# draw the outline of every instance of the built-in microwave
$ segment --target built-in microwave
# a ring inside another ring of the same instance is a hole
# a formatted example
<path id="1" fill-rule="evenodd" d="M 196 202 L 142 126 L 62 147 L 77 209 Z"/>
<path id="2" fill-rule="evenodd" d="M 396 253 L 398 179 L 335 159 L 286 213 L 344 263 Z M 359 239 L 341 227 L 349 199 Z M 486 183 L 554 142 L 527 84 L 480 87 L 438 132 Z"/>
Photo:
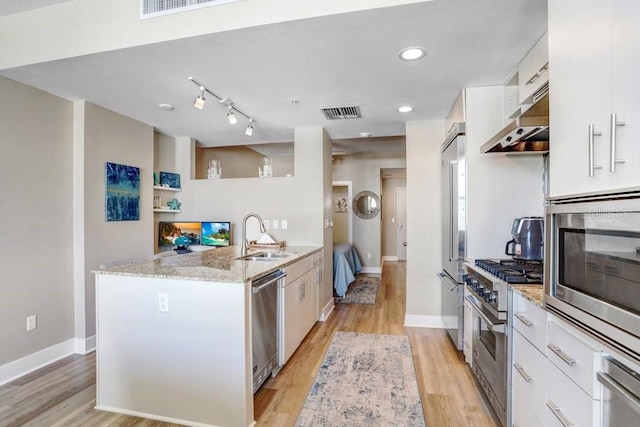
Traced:
<path id="1" fill-rule="evenodd" d="M 547 308 L 572 320 L 604 341 L 636 359 L 640 360 L 640 189 L 635 188 L 611 194 L 596 193 L 566 198 L 550 198 L 546 207 L 545 226 L 545 301 Z"/>

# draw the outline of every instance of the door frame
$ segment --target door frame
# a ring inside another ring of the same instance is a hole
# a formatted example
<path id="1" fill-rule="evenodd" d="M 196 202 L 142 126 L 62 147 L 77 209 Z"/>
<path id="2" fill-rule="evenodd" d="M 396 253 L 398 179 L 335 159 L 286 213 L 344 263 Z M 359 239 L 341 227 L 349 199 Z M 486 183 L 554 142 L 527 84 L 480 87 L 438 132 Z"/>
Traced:
<path id="1" fill-rule="evenodd" d="M 352 190 L 352 181 L 332 181 L 332 189 L 337 186 L 338 187 L 347 187 L 348 199 L 348 205 L 350 209 L 353 209 L 352 204 L 353 197 Z M 348 212 L 348 243 L 353 245 L 353 225 L 352 223 L 353 219 L 352 211 L 350 210 Z M 330 226 L 333 228 L 333 219 Z"/>
<path id="2" fill-rule="evenodd" d="M 406 233 L 407 211 L 407 187 L 405 186 L 403 187 L 396 187 L 396 217 L 398 222 L 396 224 L 396 253 L 398 260 L 406 261 L 406 248 L 405 251 L 405 255 L 404 259 L 401 259 L 400 254 L 401 253 L 402 241 L 401 235 L 399 227 L 400 223 L 400 199 L 399 195 L 402 190 L 405 194 L 404 201 L 405 202 L 404 209 L 403 228 L 405 231 L 405 236 L 407 236 Z"/>

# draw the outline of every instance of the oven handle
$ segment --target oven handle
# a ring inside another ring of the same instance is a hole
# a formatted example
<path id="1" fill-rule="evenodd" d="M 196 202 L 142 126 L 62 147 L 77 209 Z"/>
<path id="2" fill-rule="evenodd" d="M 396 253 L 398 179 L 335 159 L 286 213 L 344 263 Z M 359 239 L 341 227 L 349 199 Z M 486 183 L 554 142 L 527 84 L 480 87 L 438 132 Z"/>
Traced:
<path id="1" fill-rule="evenodd" d="M 475 300 L 469 294 L 465 298 L 471 303 L 474 310 L 485 322 L 493 332 L 504 334 L 505 332 L 505 323 L 495 323 L 490 320 L 481 310 L 478 306 Z"/>
<path id="2" fill-rule="evenodd" d="M 606 388 L 618 397 L 622 399 L 626 404 L 640 415 L 640 399 L 634 395 L 630 393 L 625 389 L 620 386 L 617 381 L 607 374 L 603 372 L 598 372 L 597 375 L 598 381 L 602 383 Z"/>

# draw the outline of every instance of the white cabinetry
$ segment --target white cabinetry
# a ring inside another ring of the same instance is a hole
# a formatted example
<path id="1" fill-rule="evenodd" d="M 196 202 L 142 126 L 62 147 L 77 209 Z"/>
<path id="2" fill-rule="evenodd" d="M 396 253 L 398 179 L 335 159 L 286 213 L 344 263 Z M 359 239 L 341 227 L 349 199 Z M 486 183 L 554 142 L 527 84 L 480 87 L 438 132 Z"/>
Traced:
<path id="1" fill-rule="evenodd" d="M 518 91 L 520 104 L 532 104 L 537 98 L 536 94 L 540 92 L 549 81 L 549 71 L 548 38 L 546 32 L 545 34 L 534 46 L 521 62 L 518 67 L 518 78 L 519 84 Z"/>
<path id="2" fill-rule="evenodd" d="M 553 142 L 550 157 L 550 194 L 554 196 L 620 188 L 640 185 L 640 102 L 640 84 L 636 78 L 640 73 L 640 27 L 636 24 L 640 18 L 640 2 L 624 0 L 592 0 L 587 8 L 581 0 L 550 0 L 548 5 L 549 21 L 549 49 L 551 93 L 550 100 L 550 136 Z"/>
<path id="3" fill-rule="evenodd" d="M 280 318 L 279 351 L 279 364 L 284 365 L 294 352 L 317 320 L 318 314 L 318 299 L 317 272 L 315 267 L 316 259 L 313 255 L 304 258 L 285 268 L 286 275 L 284 285 L 280 290 L 280 299 L 281 303 Z"/>
<path id="4" fill-rule="evenodd" d="M 473 354 L 473 349 L 472 345 L 473 339 L 473 308 L 470 302 L 465 298 L 470 294 L 465 285 L 464 294 L 464 321 L 463 334 L 463 353 L 465 358 L 465 362 L 472 366 Z"/>
<path id="5" fill-rule="evenodd" d="M 520 427 L 544 425 L 545 413 L 545 404 L 547 383 L 546 362 L 547 312 L 538 306 L 529 301 L 518 293 L 513 291 L 513 308 L 511 321 L 513 326 L 512 355 L 512 425 Z"/>

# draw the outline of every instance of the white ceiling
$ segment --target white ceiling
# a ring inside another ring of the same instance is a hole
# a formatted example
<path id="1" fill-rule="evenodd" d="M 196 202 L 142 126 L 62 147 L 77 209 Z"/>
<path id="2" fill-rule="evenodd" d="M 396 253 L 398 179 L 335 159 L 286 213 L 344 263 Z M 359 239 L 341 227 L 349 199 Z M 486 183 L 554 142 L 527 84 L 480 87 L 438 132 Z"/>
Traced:
<path id="1" fill-rule="evenodd" d="M 72 0 L 0 0 L 0 16 L 4 16 L 19 13 L 44 7 Z"/>
<path id="2" fill-rule="evenodd" d="M 357 139 L 362 131 L 376 137 L 405 135 L 405 121 L 445 118 L 460 89 L 466 87 L 502 84 L 524 56 L 546 29 L 546 0 L 436 0 L 408 5 L 262 26 L 3 70 L 0 74 L 71 100 L 83 99 L 156 127 L 161 132 L 174 136 L 192 136 L 205 146 L 292 141 L 294 127 L 323 126 L 332 139 Z M 226 109 L 211 97 L 201 112 L 192 106 L 199 89 L 187 79 L 190 75 L 214 92 L 233 101 L 237 107 L 257 121 L 253 137 L 244 135 L 245 119 L 231 127 L 226 118 Z M 321 106 L 361 105 L 362 119 L 327 121 L 320 111 Z M 400 49 L 414 45 L 425 46 L 428 56 L 416 62 L 401 61 L 398 57 Z M 18 1 L 0 0 L 0 15 L 19 3 L 48 4 L 56 1 Z M 413 105 L 414 112 L 401 114 L 395 108 L 403 104 Z M 158 109 L 160 102 L 175 106 L 173 112 Z"/>

